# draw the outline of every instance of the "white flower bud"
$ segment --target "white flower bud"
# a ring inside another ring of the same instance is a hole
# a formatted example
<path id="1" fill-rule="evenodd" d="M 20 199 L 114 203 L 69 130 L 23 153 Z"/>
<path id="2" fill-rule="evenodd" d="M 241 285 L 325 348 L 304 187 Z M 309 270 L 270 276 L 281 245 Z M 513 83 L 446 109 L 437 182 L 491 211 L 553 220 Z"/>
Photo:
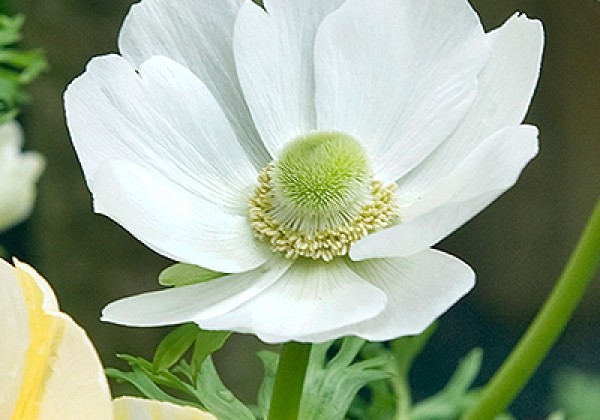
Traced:
<path id="1" fill-rule="evenodd" d="M 36 152 L 21 152 L 23 140 L 22 128 L 16 121 L 10 121 L 0 126 L 0 231 L 4 231 L 22 221 L 30 215 L 36 196 L 36 183 L 43 170 L 45 163 L 43 156 Z"/>

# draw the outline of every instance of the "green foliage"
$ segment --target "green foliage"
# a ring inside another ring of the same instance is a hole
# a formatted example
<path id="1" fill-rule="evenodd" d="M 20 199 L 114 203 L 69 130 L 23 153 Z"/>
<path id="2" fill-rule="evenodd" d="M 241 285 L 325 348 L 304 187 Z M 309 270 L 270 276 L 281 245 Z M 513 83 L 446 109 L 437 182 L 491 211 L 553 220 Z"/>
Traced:
<path id="1" fill-rule="evenodd" d="M 387 344 L 383 343 L 368 343 L 360 353 L 365 360 L 372 360 L 378 357 L 383 357 L 387 360 L 386 365 L 381 368 L 389 374 L 388 381 L 369 382 L 366 387 L 367 392 L 355 399 L 349 411 L 350 417 L 358 419 L 367 419 L 390 420 L 394 419 L 419 420 L 451 420 L 458 419 L 466 410 L 474 405 L 478 398 L 480 391 L 471 388 L 479 373 L 482 364 L 483 352 L 479 349 L 473 349 L 459 364 L 456 370 L 448 382 L 440 392 L 418 403 L 412 402 L 409 381 L 410 368 L 436 329 L 435 323 L 420 335 L 412 337 L 402 337 Z M 503 414 L 495 420 L 505 420 L 512 419 L 511 415 Z"/>
<path id="2" fill-rule="evenodd" d="M 126 372 L 111 368 L 106 370 L 107 377 L 131 384 L 145 397 L 181 405 L 190 405 L 209 411 L 224 420 L 236 420 L 255 419 L 250 410 L 246 407 L 224 386 L 213 364 L 210 354 L 222 347 L 231 333 L 216 331 L 203 331 L 193 324 L 186 324 L 171 331 L 158 346 L 152 362 L 139 357 L 119 355 L 121 359 L 127 362 L 131 370 Z M 192 346 L 192 365 L 183 358 Z"/>
<path id="3" fill-rule="evenodd" d="M 171 331 L 159 344 L 155 352 L 153 360 L 153 371 L 167 370 L 177 363 L 194 343 L 200 330 L 196 324 L 184 324 Z"/>
<path id="4" fill-rule="evenodd" d="M 19 106 L 28 100 L 28 96 L 23 92 L 23 87 L 31 82 L 43 71 L 48 67 L 42 50 L 29 50 L 25 51 L 15 48 L 14 44 L 21 40 L 21 31 L 24 20 L 23 16 L 19 15 L 12 17 L 0 15 L 0 124 L 15 117 L 19 110 Z"/>
<path id="5" fill-rule="evenodd" d="M 193 376 L 197 375 L 206 359 L 214 352 L 221 348 L 225 343 L 231 334 L 231 332 L 225 331 L 209 331 L 199 330 L 195 340 L 195 345 L 192 353 L 191 366 Z"/>
<path id="6" fill-rule="evenodd" d="M 455 372 L 440 392 L 418 403 L 412 402 L 408 376 L 414 362 L 435 330 L 434 325 L 419 336 L 401 338 L 389 343 L 368 343 L 355 337 L 313 345 L 308 363 L 299 413 L 299 419 L 341 420 L 345 419 L 412 420 L 456 420 L 478 400 L 480 392 L 471 388 L 481 368 L 482 350 L 474 349 L 460 362 Z M 222 382 L 212 361 L 211 354 L 221 348 L 230 335 L 230 332 L 200 330 L 195 324 L 186 324 L 173 329 L 159 344 L 151 361 L 138 357 L 124 355 L 118 356 L 128 363 L 131 370 L 127 372 L 107 368 L 107 376 L 131 384 L 145 397 L 182 405 L 190 405 L 209 411 L 222 420 L 250 420 L 267 418 L 280 356 L 271 350 L 257 353 L 264 366 L 264 378 L 259 390 L 256 407 L 248 407 L 238 400 Z M 504 414 L 495 419 L 510 420 L 511 416 Z M 556 419 L 560 419 L 561 413 L 555 413 Z"/>
<path id="7" fill-rule="evenodd" d="M 356 361 L 359 352 L 365 341 L 354 337 L 345 337 L 330 361 L 328 355 L 335 347 L 335 342 L 329 342 L 313 346 L 308 365 L 299 415 L 299 419 L 325 419 L 329 420 L 344 419 L 350 405 L 359 390 L 369 382 L 382 380 L 389 377 L 388 373 L 381 369 L 387 362 L 386 357 L 377 357 L 367 360 Z M 275 352 L 263 351 L 258 354 L 265 368 L 264 380 L 259 390 L 258 407 L 257 412 L 260 418 L 266 418 L 269 408 L 269 403 L 273 388 L 279 357 Z"/>
<path id="8" fill-rule="evenodd" d="M 198 398 L 202 401 L 208 411 L 215 415 L 220 420 L 245 420 L 247 419 L 254 420 L 255 418 L 251 411 L 232 394 L 225 386 L 220 379 L 217 373 L 211 358 L 209 356 L 202 365 L 201 369 L 197 378 L 196 389 L 198 394 Z"/>
<path id="9" fill-rule="evenodd" d="M 556 376 L 553 380 L 553 395 L 552 402 L 553 406 L 558 407 L 564 412 L 569 419 L 584 420 L 591 420 L 598 417 L 598 413 L 600 413 L 600 376 L 598 376 L 571 368 L 563 368 Z"/>
<path id="10" fill-rule="evenodd" d="M 119 358 L 127 362 L 131 368 L 131 372 L 125 372 L 112 368 L 105 369 L 108 377 L 119 381 L 126 382 L 132 385 L 143 395 L 148 398 L 183 405 L 192 405 L 200 408 L 204 408 L 200 401 L 196 397 L 194 387 L 189 382 L 187 373 L 183 367 L 179 365 L 173 370 L 163 370 L 159 372 L 155 372 L 152 363 L 140 357 L 136 357 L 128 355 L 118 355 Z M 192 398 L 185 399 L 178 398 L 172 395 L 173 390 Z M 165 388 L 171 392 L 166 392 L 163 388 Z M 179 371 L 180 375 L 174 373 Z"/>
<path id="11" fill-rule="evenodd" d="M 164 286 L 172 286 L 176 287 L 209 281 L 225 275 L 224 273 L 216 272 L 199 266 L 183 263 L 176 263 L 161 272 L 158 279 L 159 283 Z"/>
<path id="12" fill-rule="evenodd" d="M 332 346 L 332 342 L 313 346 L 311 354 L 300 409 L 300 419 L 328 419 L 333 420 L 344 419 L 351 403 L 360 389 L 369 383 L 378 381 L 391 377 L 385 368 L 390 359 L 385 355 L 377 356 L 364 360 L 354 362 L 365 341 L 354 337 L 343 338 L 340 348 L 332 359 L 328 362 L 326 357 Z"/>
<path id="13" fill-rule="evenodd" d="M 414 361 L 435 331 L 437 324 L 433 324 L 419 336 L 400 337 L 387 345 L 383 343 L 366 343 L 361 352 L 362 357 L 367 360 L 377 357 L 385 356 L 387 360 L 384 370 L 389 373 L 389 380 L 384 382 L 374 382 L 367 385 L 367 398 L 359 397 L 353 403 L 350 412 L 353 417 L 358 419 L 371 418 L 383 419 L 409 418 L 412 403 L 408 376 Z"/>

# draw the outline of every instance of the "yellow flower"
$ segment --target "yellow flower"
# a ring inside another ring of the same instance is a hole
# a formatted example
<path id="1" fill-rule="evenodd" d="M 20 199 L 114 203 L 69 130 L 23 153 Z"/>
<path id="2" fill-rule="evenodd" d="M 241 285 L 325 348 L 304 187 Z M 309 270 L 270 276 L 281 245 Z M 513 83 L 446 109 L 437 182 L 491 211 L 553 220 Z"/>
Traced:
<path id="1" fill-rule="evenodd" d="M 0 418 L 16 420 L 49 419 L 103 419 L 188 419 L 211 420 L 214 416 L 191 407 L 180 407 L 173 404 L 127 397 L 111 400 L 109 388 L 98 356 L 87 334 L 66 314 L 60 311 L 57 300 L 49 284 L 31 267 L 16 260 L 14 267 L 0 258 L 0 331 L 2 337 L 0 347 Z"/>

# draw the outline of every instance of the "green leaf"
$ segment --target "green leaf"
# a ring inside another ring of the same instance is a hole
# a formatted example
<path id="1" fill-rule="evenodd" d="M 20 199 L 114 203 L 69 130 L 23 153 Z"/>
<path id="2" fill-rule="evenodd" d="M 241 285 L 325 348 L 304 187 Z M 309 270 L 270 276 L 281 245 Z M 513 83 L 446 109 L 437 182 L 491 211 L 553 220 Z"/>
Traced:
<path id="1" fill-rule="evenodd" d="M 367 343 L 361 350 L 361 354 L 364 359 L 369 359 L 377 357 L 387 357 L 390 361 L 384 369 L 390 374 L 390 380 L 383 382 L 372 382 L 367 385 L 369 400 L 365 401 L 360 397 L 356 399 L 351 407 L 352 414 L 359 418 L 369 418 L 386 419 L 407 418 L 410 412 L 412 402 L 408 375 L 415 359 L 420 353 L 436 329 L 436 324 L 433 324 L 418 336 L 402 337 L 391 342 L 389 346 L 383 343 Z"/>
<path id="2" fill-rule="evenodd" d="M 28 98 L 24 91 L 23 86 L 31 82 L 43 71 L 48 67 L 42 50 L 34 50 L 24 51 L 12 46 L 21 39 L 21 30 L 24 19 L 21 15 L 13 17 L 0 15 L 0 122 L 4 122 L 14 118 L 19 111 L 18 106 L 26 102 Z"/>
<path id="3" fill-rule="evenodd" d="M 225 386 L 220 379 L 210 356 L 205 356 L 197 375 L 193 375 L 191 365 L 184 359 L 180 359 L 177 364 L 156 371 L 154 363 L 139 357 L 127 355 L 118 355 L 119 358 L 127 362 L 132 370 L 128 373 L 115 369 L 106 369 L 107 377 L 131 384 L 143 395 L 148 398 L 183 405 L 192 405 L 211 412 L 221 420 L 256 420 L 251 410 L 238 400 Z M 219 336 L 221 340 L 213 340 L 212 348 L 220 347 L 230 333 L 200 331 L 194 334 L 194 341 L 197 337 L 210 335 L 214 338 Z M 185 330 L 180 327 L 169 338 L 172 342 L 181 343 L 177 335 L 185 336 Z M 176 396 L 171 395 L 166 388 L 177 391 Z M 176 357 L 167 356 L 166 360 L 172 360 Z M 190 399 L 182 399 L 186 394 Z M 186 334 L 192 333 L 191 328 Z M 217 345 L 217 341 L 222 344 Z"/>
<path id="4" fill-rule="evenodd" d="M 279 355 L 277 353 L 270 351 L 259 351 L 257 354 L 263 364 L 264 372 L 264 377 L 259 389 L 258 400 L 258 407 L 262 418 L 267 418 L 270 406 L 271 395 L 272 395 L 278 364 L 278 359 Z"/>
<path id="5" fill-rule="evenodd" d="M 255 416 L 252 414 L 251 410 L 238 400 L 229 389 L 226 388 L 220 379 L 210 356 L 208 356 L 202 365 L 197 379 L 196 390 L 199 399 L 209 412 L 213 414 L 220 420 L 255 420 Z"/>
<path id="6" fill-rule="evenodd" d="M 194 350 L 192 355 L 191 366 L 192 377 L 196 376 L 205 360 L 214 352 L 220 349 L 225 343 L 232 333 L 228 331 L 213 331 L 199 330 L 195 338 Z"/>
<path id="7" fill-rule="evenodd" d="M 584 417 L 592 418 L 593 415 L 600 413 L 600 377 L 584 371 L 578 370 L 574 368 L 562 368 L 559 372 L 553 379 L 553 393 L 552 400 L 554 407 L 560 407 L 569 418 Z"/>
<path id="8" fill-rule="evenodd" d="M 176 287 L 194 284 L 209 281 L 224 276 L 225 273 L 216 272 L 205 268 L 190 264 L 182 263 L 177 263 L 162 271 L 159 276 L 158 281 L 162 286 L 172 286 Z"/>
<path id="9" fill-rule="evenodd" d="M 137 369 L 135 369 L 131 372 L 124 372 L 111 368 L 105 370 L 107 377 L 120 381 L 129 383 L 137 389 L 141 394 L 147 398 L 161 401 L 165 401 L 180 405 L 195 405 L 196 407 L 203 408 L 201 405 L 179 399 L 168 394 L 161 389 L 149 378 Z"/>
<path id="10" fill-rule="evenodd" d="M 198 334 L 199 329 L 196 324 L 185 324 L 174 329 L 160 342 L 155 352 L 153 360 L 153 365 L 154 371 L 158 371 L 168 369 L 175 365 L 178 361 L 192 345 L 195 341 Z"/>
<path id="11" fill-rule="evenodd" d="M 119 358 L 126 361 L 134 371 L 140 372 L 142 374 L 158 385 L 165 386 L 175 390 L 181 391 L 190 395 L 194 396 L 194 389 L 192 385 L 184 382 L 184 381 L 173 373 L 167 370 L 156 372 L 155 371 L 152 363 L 142 358 L 128 355 L 118 355 Z"/>
<path id="12" fill-rule="evenodd" d="M 0 46 L 2 47 L 13 44 L 17 42 L 21 39 L 21 29 L 24 22 L 24 18 L 23 15 L 18 15 L 11 17 L 4 15 L 0 15 Z"/>
<path id="13" fill-rule="evenodd" d="M 390 373 L 385 369 L 390 361 L 389 357 L 377 357 L 353 363 L 365 341 L 352 336 L 343 339 L 342 344 L 336 354 L 330 362 L 326 362 L 327 355 L 332 346 L 332 342 L 313 346 L 311 354 L 304 387 L 305 391 L 302 397 L 299 418 L 304 419 L 315 419 L 340 420 L 344 419 L 351 403 L 360 389 L 370 382 L 390 378 Z"/>

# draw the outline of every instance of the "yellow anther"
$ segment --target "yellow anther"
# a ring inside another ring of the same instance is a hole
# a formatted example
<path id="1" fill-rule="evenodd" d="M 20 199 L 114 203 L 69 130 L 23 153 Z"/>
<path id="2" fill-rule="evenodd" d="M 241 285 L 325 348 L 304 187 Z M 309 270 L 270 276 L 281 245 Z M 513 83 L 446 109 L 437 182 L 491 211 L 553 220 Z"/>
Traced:
<path id="1" fill-rule="evenodd" d="M 346 255 L 349 251 L 351 244 L 371 233 L 385 228 L 398 221 L 399 217 L 398 207 L 394 201 L 395 183 L 384 186 L 382 182 L 375 180 L 371 180 L 369 190 L 371 198 L 358 212 L 354 217 L 339 226 L 331 227 L 313 232 L 304 232 L 300 228 L 292 229 L 279 222 L 273 215 L 274 203 L 274 194 L 272 186 L 272 177 L 273 165 L 269 165 L 260 172 L 258 179 L 258 185 L 249 201 L 249 213 L 250 223 L 257 238 L 269 242 L 272 250 L 292 259 L 300 257 L 316 259 L 321 259 L 327 262 L 338 256 Z"/>

